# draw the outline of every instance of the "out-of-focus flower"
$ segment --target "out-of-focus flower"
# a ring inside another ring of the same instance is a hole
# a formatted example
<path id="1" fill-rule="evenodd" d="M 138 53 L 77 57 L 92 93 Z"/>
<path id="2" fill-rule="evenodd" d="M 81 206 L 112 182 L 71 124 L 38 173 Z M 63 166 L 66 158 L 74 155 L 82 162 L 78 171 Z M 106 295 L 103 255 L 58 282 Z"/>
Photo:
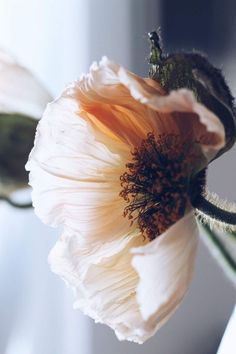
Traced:
<path id="1" fill-rule="evenodd" d="M 192 92 L 186 89 L 174 90 L 167 95 L 156 81 L 149 79 L 143 79 L 104 58 L 101 62 L 92 66 L 90 72 L 65 90 L 61 96 L 48 106 L 38 126 L 34 148 L 30 156 L 27 167 L 30 172 L 30 183 L 33 188 L 33 201 L 36 213 L 46 224 L 63 226 L 63 234 L 51 252 L 49 259 L 53 271 L 60 275 L 74 290 L 76 299 L 74 306 L 98 321 L 114 329 L 118 338 L 141 343 L 153 335 L 177 308 L 188 288 L 192 275 L 197 244 L 198 233 L 191 201 L 204 188 L 205 180 L 204 173 L 199 174 L 216 155 L 225 143 L 224 127 L 216 115 L 196 100 Z"/>
<path id="2" fill-rule="evenodd" d="M 0 198 L 8 200 L 10 193 L 22 187 L 27 187 L 28 177 L 24 167 L 29 153 L 32 148 L 38 119 L 40 118 L 46 105 L 51 99 L 51 97 L 34 76 L 25 68 L 17 64 L 13 58 L 4 51 L 0 50 Z"/>

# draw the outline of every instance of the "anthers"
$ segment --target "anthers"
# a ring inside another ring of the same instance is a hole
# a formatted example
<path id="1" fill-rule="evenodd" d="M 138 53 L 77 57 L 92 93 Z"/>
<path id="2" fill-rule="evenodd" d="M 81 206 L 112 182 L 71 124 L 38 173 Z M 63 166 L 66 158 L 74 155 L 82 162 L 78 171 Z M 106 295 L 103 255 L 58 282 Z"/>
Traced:
<path id="1" fill-rule="evenodd" d="M 124 210 L 124 216 L 128 217 L 132 224 L 136 219 L 143 236 L 152 240 L 165 231 L 182 217 L 185 213 L 188 201 L 189 187 L 189 169 L 193 156 L 191 149 L 192 144 L 187 141 L 183 141 L 183 137 L 173 134 L 164 134 L 156 136 L 152 133 L 149 133 L 146 139 L 142 141 L 141 145 L 132 151 L 132 162 L 127 164 L 125 173 L 120 177 L 122 189 L 120 195 L 128 204 Z"/>

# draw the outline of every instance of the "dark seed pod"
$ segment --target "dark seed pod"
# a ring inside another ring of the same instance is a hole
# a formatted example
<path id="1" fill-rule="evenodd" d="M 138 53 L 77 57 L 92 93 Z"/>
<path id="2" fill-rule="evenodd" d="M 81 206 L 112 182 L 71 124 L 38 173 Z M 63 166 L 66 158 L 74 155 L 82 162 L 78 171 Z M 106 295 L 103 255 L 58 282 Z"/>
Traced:
<path id="1" fill-rule="evenodd" d="M 236 111 L 234 105 L 234 99 L 226 82 L 220 70 L 211 65 L 207 59 L 202 55 L 198 53 L 175 53 L 167 55 L 163 54 L 160 42 L 160 35 L 156 32 L 149 32 L 149 38 L 151 43 L 150 64 L 149 76 L 160 84 L 167 93 L 173 90 L 184 88 L 190 89 L 194 94 L 197 100 L 218 116 L 224 126 L 226 135 L 226 145 L 218 152 L 217 157 L 231 148 L 235 142 L 236 138 Z"/>

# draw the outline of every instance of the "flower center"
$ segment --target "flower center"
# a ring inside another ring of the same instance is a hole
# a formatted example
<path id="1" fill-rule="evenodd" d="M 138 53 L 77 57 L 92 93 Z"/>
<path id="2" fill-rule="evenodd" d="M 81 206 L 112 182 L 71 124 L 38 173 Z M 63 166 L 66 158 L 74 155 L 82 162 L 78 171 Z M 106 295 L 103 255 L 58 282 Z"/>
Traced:
<path id="1" fill-rule="evenodd" d="M 143 236 L 152 240 L 165 231 L 182 217 L 184 216 L 187 205 L 188 207 L 190 190 L 196 191 L 196 188 L 192 188 L 192 181 L 190 184 L 190 177 L 192 169 L 192 164 L 194 160 L 194 152 L 193 144 L 188 141 L 183 141 L 183 137 L 174 134 L 162 135 L 155 137 L 153 133 L 149 133 L 146 139 L 142 141 L 141 145 L 132 152 L 132 161 L 126 165 L 127 169 L 125 173 L 120 177 L 122 189 L 120 195 L 128 204 L 124 210 L 124 216 L 131 220 L 131 225 L 136 219 Z M 204 184 L 203 179 L 199 179 L 199 184 Z"/>

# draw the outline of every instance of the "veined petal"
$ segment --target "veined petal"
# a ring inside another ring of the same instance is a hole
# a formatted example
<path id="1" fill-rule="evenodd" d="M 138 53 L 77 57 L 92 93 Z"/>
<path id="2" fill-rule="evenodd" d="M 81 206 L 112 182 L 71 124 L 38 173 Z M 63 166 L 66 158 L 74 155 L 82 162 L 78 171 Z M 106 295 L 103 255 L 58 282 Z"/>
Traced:
<path id="1" fill-rule="evenodd" d="M 143 320 L 140 314 L 138 305 L 135 297 L 135 293 L 138 277 L 131 265 L 132 254 L 130 252 L 130 248 L 139 246 L 145 243 L 141 235 L 132 234 L 127 237 L 120 238 L 114 241 L 87 248 L 81 247 L 80 237 L 67 231 L 57 243 L 51 252 L 49 260 L 52 270 L 63 278 L 74 290 L 76 301 L 74 306 L 93 318 L 97 322 L 106 324 L 113 328 L 120 339 L 126 339 L 141 342 L 145 331 Z"/>
<path id="2" fill-rule="evenodd" d="M 16 63 L 13 58 L 4 51 L 0 50 L 0 74 L 1 78 L 0 83 L 0 111 L 6 113 L 19 113 L 30 117 L 39 119 L 47 103 L 52 100 L 52 98 L 30 71 Z"/>
<path id="3" fill-rule="evenodd" d="M 124 172 L 126 162 L 121 154 L 120 144 L 117 144 L 117 153 L 110 151 L 107 146 L 96 140 L 86 121 L 77 115 L 78 103 L 69 97 L 62 97 L 47 106 L 45 113 L 38 126 L 35 142 L 35 146 L 31 153 L 26 167 L 30 171 L 30 184 L 33 188 L 32 197 L 36 213 L 44 222 L 53 226 L 63 225 L 79 232 L 87 243 L 94 239 L 104 240 L 106 238 L 111 239 L 126 234 L 130 229 L 130 222 L 122 216 L 126 202 L 119 196 L 120 188 L 120 175 Z"/>
<path id="4" fill-rule="evenodd" d="M 93 64 L 90 70 L 89 74 L 85 75 L 68 90 L 67 94 L 80 102 L 80 115 L 86 119 L 97 134 L 97 139 L 104 140 L 104 136 L 110 139 L 112 150 L 112 142 L 116 141 L 120 141 L 131 146 L 138 146 L 143 139 L 145 139 L 149 132 L 153 132 L 156 134 L 173 134 L 182 135 L 187 140 L 201 143 L 202 149 L 208 161 L 214 158 L 215 154 L 225 145 L 225 137 L 224 128 L 221 122 L 215 114 L 199 103 L 196 100 L 193 94 L 190 90 L 184 89 L 173 91 L 169 94 L 165 93 L 158 83 L 150 79 L 144 79 L 128 71 L 116 64 L 111 62 L 107 58 L 103 58 L 99 64 Z"/>
<path id="5" fill-rule="evenodd" d="M 146 246 L 137 248 L 132 250 L 133 256 L 132 264 L 139 277 L 139 283 L 137 289 L 137 300 L 139 304 L 141 313 L 145 321 L 149 321 L 158 327 L 165 322 L 180 303 L 187 290 L 192 277 L 193 270 L 197 245 L 197 239 L 198 231 L 193 212 L 189 212 L 185 217 L 181 219 L 164 233 Z"/>
<path id="6" fill-rule="evenodd" d="M 90 124 L 96 133 L 98 138 L 102 133 L 101 140 L 110 136 L 111 142 L 120 141 L 131 146 L 139 145 L 140 141 L 146 138 L 147 133 L 153 130 L 147 115 L 152 115 L 152 111 L 138 101 L 134 99 L 130 93 L 128 88 L 121 83 L 118 73 L 120 66 L 113 63 L 104 57 L 98 64 L 95 63 L 91 66 L 89 74 L 85 75 L 78 81 L 74 83 L 66 93 L 80 103 L 80 116 L 83 116 Z"/>
<path id="7" fill-rule="evenodd" d="M 164 94 L 159 85 L 155 81 L 148 79 L 143 79 L 134 74 L 127 71 L 123 68 L 120 68 L 119 75 L 121 81 L 125 86 L 129 88 L 131 94 L 134 98 L 153 110 L 157 112 L 156 116 L 152 115 L 152 119 L 154 119 L 151 124 L 154 126 L 156 125 L 156 130 L 166 133 L 176 132 L 186 138 L 201 143 L 202 149 L 209 162 L 217 153 L 225 144 L 225 132 L 224 127 L 219 118 L 214 113 L 210 111 L 204 106 L 197 101 L 193 93 L 187 89 L 182 89 L 171 91 L 170 94 Z"/>
<path id="8" fill-rule="evenodd" d="M 121 340 L 127 340 L 142 343 L 154 334 L 159 327 L 169 318 L 181 301 L 188 287 L 191 278 L 196 248 L 196 226 L 191 212 L 157 239 L 147 244 L 147 240 L 144 240 L 141 234 L 135 233 L 104 244 L 95 244 L 91 247 L 83 247 L 80 236 L 67 230 L 52 250 L 49 259 L 52 270 L 63 278 L 74 290 L 76 300 L 75 307 L 80 309 L 98 322 L 106 324 L 115 330 L 117 337 Z"/>

